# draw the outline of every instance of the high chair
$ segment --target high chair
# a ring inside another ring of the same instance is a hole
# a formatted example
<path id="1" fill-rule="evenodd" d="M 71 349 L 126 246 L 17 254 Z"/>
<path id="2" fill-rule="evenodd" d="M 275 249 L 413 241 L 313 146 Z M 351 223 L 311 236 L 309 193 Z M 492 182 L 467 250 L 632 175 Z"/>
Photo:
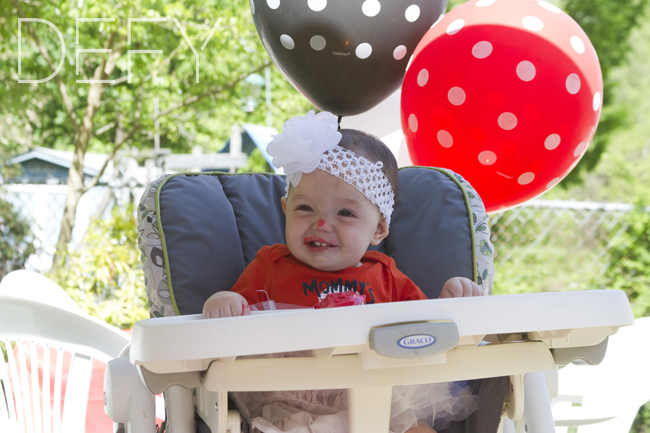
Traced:
<path id="1" fill-rule="evenodd" d="M 473 188 L 457 174 L 443 169 L 410 167 L 401 169 L 399 189 L 389 235 L 376 249 L 394 258 L 398 266 L 431 300 L 328 309 L 257 312 L 245 317 L 205 320 L 201 315 L 204 300 L 217 291 L 230 289 L 261 246 L 284 242 L 285 219 L 279 202 L 285 191 L 284 176 L 268 174 L 181 174 L 164 177 L 150 185 L 140 202 L 138 229 L 151 315 L 155 318 L 136 323 L 129 356 L 109 362 L 105 379 L 106 412 L 125 432 L 154 433 L 153 394 L 165 392 L 167 407 L 167 425 L 171 433 L 205 431 L 234 433 L 247 428 L 239 413 L 228 406 L 228 391 L 348 388 L 349 432 L 388 432 L 392 385 L 477 379 L 471 391 L 479 396 L 479 409 L 466 420 L 451 424 L 447 432 L 492 433 L 503 430 L 552 432 L 553 427 L 548 386 L 557 375 L 556 364 L 581 359 L 597 364 L 604 354 L 608 336 L 634 321 L 625 293 L 617 291 L 568 292 L 437 300 L 445 280 L 459 275 L 475 280 L 489 296 L 494 278 L 493 251 L 483 205 Z M 312 357 L 296 358 L 240 359 L 244 356 L 311 349 Z M 502 423 L 502 414 L 517 422 Z M 128 402 L 128 411 L 115 408 Z"/>

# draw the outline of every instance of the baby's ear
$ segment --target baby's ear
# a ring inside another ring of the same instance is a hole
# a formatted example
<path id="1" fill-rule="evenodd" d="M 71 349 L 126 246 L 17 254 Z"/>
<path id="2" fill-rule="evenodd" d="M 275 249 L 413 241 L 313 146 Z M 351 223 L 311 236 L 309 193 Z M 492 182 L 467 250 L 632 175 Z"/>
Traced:
<path id="1" fill-rule="evenodd" d="M 281 200 L 283 212 L 285 213 L 286 216 L 286 211 L 287 197 L 282 197 Z"/>
<path id="2" fill-rule="evenodd" d="M 376 230 L 372 239 L 371 244 L 375 246 L 379 244 L 389 233 L 389 228 L 387 223 L 384 217 L 382 216 L 379 221 Z"/>

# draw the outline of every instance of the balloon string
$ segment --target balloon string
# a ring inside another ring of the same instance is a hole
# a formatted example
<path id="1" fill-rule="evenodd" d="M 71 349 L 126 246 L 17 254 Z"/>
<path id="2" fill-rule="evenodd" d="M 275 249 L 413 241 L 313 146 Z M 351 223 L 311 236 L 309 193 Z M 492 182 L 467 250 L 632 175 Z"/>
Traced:
<path id="1" fill-rule="evenodd" d="M 340 126 L 341 122 L 342 116 L 338 116 L 338 127 L 339 131 L 341 128 L 341 124 Z"/>

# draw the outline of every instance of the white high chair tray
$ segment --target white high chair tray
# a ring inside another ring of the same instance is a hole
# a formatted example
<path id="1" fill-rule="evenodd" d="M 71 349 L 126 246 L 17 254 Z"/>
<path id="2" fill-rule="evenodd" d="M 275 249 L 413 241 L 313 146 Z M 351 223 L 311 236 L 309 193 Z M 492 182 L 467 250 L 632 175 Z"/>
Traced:
<path id="1" fill-rule="evenodd" d="M 469 357 L 468 349 L 488 349 L 475 347 L 488 335 L 499 334 L 503 335 L 527 333 L 527 350 L 541 344 L 534 352 L 546 353 L 535 364 L 538 369 L 555 368 L 547 349 L 589 346 L 596 345 L 617 331 L 619 327 L 634 324 L 634 319 L 624 292 L 611 290 L 510 295 L 414 301 L 317 310 L 304 309 L 254 313 L 250 316 L 214 319 L 203 319 L 201 315 L 193 315 L 142 320 L 136 323 L 130 353 L 131 362 L 155 373 L 174 373 L 206 370 L 212 361 L 219 359 L 231 363 L 238 356 L 307 350 L 312 350 L 316 360 L 339 354 L 360 354 L 365 369 L 445 363 L 454 350 L 428 358 L 418 359 L 396 359 L 378 355 L 368 347 L 369 333 L 372 328 L 404 322 L 450 320 L 456 324 L 460 338 L 456 351 L 462 350 Z M 511 351 L 524 350 L 521 344 L 501 345 Z M 291 359 L 282 359 L 288 367 Z M 524 356 L 511 352 L 509 356 Z"/>

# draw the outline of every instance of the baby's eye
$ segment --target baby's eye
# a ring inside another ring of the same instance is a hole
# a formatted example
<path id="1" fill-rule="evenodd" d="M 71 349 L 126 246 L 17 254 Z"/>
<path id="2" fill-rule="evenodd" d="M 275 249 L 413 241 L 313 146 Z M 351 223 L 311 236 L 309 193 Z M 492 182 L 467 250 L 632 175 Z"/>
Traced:
<path id="1" fill-rule="evenodd" d="M 306 205 L 301 205 L 297 206 L 296 210 L 303 211 L 312 211 L 312 208 L 310 206 Z"/>
<path id="2" fill-rule="evenodd" d="M 340 210 L 338 214 L 342 216 L 351 217 L 355 216 L 354 213 L 348 210 Z"/>

